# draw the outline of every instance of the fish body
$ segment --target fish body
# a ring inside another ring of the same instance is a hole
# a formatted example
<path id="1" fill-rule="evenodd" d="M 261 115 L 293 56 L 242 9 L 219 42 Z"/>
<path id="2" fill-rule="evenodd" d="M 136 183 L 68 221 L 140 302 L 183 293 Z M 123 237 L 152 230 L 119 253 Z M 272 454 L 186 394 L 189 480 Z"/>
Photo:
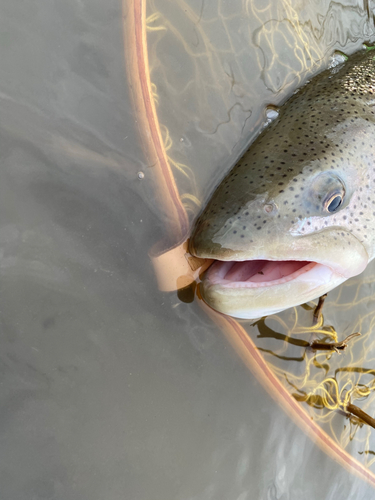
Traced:
<path id="1" fill-rule="evenodd" d="M 190 252 L 198 257 L 216 259 L 201 283 L 202 296 L 207 303 L 218 311 L 239 318 L 255 318 L 274 313 L 316 298 L 363 271 L 375 255 L 375 51 L 367 49 L 353 55 L 343 64 L 318 74 L 287 101 L 280 109 L 278 117 L 263 131 L 220 184 L 196 222 L 190 240 Z"/>

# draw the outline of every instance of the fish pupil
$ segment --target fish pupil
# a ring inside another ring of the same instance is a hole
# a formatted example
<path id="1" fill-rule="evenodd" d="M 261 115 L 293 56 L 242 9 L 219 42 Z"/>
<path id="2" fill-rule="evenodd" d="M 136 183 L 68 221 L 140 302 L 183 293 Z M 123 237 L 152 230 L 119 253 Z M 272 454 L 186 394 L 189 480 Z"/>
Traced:
<path id="1" fill-rule="evenodd" d="M 330 213 L 334 212 L 338 209 L 342 202 L 342 198 L 340 195 L 336 195 L 329 204 L 327 208 Z"/>

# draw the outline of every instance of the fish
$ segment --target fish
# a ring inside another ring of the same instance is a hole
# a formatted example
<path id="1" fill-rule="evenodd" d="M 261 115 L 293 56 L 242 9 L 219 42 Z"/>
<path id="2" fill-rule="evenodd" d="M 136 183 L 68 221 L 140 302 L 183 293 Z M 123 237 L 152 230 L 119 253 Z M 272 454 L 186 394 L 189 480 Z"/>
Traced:
<path id="1" fill-rule="evenodd" d="M 195 223 L 189 241 L 189 252 L 196 257 L 215 260 L 200 282 L 201 294 L 205 302 L 214 309 L 226 315 L 244 319 L 256 319 L 311 301 L 333 289 L 348 279 L 363 272 L 375 255 L 375 54 L 372 47 L 367 47 L 347 58 L 345 62 L 321 72 L 304 85 L 281 106 L 277 117 L 259 135 L 218 186 Z"/>

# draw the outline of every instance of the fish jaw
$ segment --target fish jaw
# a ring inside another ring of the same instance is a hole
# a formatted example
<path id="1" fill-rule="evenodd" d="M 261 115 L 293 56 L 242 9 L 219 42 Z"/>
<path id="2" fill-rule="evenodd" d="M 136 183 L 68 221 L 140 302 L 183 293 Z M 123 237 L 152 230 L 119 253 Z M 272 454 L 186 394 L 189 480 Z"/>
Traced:
<path id="1" fill-rule="evenodd" d="M 222 266 L 231 263 L 216 261 L 208 271 L 205 278 L 201 284 L 201 291 L 203 299 L 214 309 L 224 314 L 243 319 L 254 319 L 264 316 L 277 313 L 288 308 L 310 301 L 328 292 L 348 279 L 335 272 L 328 266 L 312 262 L 307 263 L 290 275 L 281 279 L 267 282 L 239 282 L 227 280 L 221 277 L 223 270 Z"/>
<path id="2" fill-rule="evenodd" d="M 330 228 L 324 231 L 301 237 L 289 235 L 274 235 L 273 241 L 268 241 L 266 247 L 255 241 L 253 245 L 231 248 L 222 248 L 217 244 L 206 245 L 202 248 L 194 245 L 194 238 L 190 245 L 191 252 L 197 256 L 217 259 L 202 278 L 201 293 L 204 300 L 215 310 L 234 317 L 246 319 L 254 319 L 262 316 L 276 313 L 312 300 L 331 290 L 353 276 L 360 274 L 367 266 L 369 259 L 366 249 L 356 237 L 340 228 Z"/>

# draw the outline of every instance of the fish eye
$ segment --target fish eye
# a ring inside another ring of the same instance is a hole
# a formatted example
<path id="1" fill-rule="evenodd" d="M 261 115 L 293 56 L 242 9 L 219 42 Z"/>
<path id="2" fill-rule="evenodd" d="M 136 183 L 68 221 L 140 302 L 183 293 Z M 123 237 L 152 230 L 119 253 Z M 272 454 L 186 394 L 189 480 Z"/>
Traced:
<path id="1" fill-rule="evenodd" d="M 351 187 L 346 185 L 345 180 L 335 172 L 327 171 L 329 172 L 321 172 L 313 175 L 307 184 L 308 188 L 304 190 L 303 196 L 301 200 L 304 208 L 311 215 L 329 216 L 335 214 L 346 206 L 351 197 L 352 192 Z"/>
<path id="2" fill-rule="evenodd" d="M 325 208 L 328 212 L 332 213 L 336 212 L 341 205 L 343 201 L 343 195 L 340 193 L 336 193 L 332 195 L 331 195 L 325 203 Z"/>

